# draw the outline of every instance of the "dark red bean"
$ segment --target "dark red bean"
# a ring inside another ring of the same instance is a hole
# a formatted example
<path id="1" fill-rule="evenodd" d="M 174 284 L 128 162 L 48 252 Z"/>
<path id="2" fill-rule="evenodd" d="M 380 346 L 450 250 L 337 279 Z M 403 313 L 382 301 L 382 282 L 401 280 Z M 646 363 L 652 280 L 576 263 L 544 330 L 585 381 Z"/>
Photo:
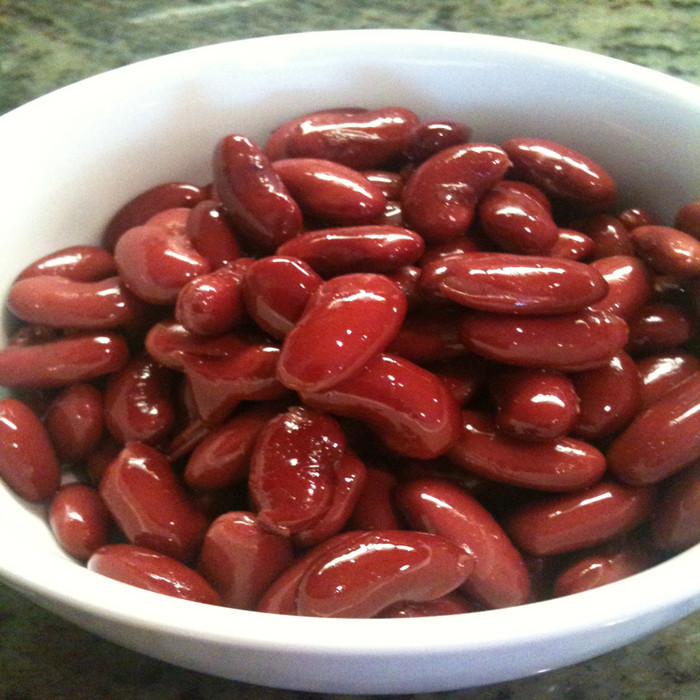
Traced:
<path id="1" fill-rule="evenodd" d="M 394 492 L 399 480 L 393 473 L 383 469 L 367 467 L 363 485 L 360 495 L 347 524 L 348 530 L 395 530 L 402 529 L 403 522 L 395 507 Z"/>
<path id="2" fill-rule="evenodd" d="M 560 228 L 557 239 L 547 253 L 554 258 L 562 258 L 574 260 L 582 260 L 590 257 L 595 245 L 592 239 L 587 235 L 571 229 Z"/>
<path id="3" fill-rule="evenodd" d="M 153 592 L 185 600 L 214 605 L 220 605 L 219 595 L 199 574 L 189 567 L 170 557 L 150 550 L 146 548 L 129 544 L 110 544 L 97 549 L 87 563 L 88 569 L 92 571 L 124 583 Z"/>
<path id="4" fill-rule="evenodd" d="M 471 128 L 465 123 L 452 120 L 426 120 L 419 123 L 415 126 L 411 134 L 410 141 L 404 149 L 404 154 L 412 163 L 420 163 L 436 153 L 449 147 L 468 142 L 471 135 Z"/>
<path id="5" fill-rule="evenodd" d="M 654 270 L 662 274 L 668 274 L 680 277 L 692 277 L 700 275 L 700 241 L 691 235 L 675 228 L 656 225 L 638 227 L 632 230 L 630 234 L 636 253 Z"/>
<path id="6" fill-rule="evenodd" d="M 606 214 L 599 214 L 585 219 L 573 222 L 572 226 L 592 239 L 595 244 L 590 256 L 595 259 L 621 255 L 626 256 L 634 256 L 635 252 L 627 227 L 617 218 Z"/>
<path id="7" fill-rule="evenodd" d="M 400 200 L 401 193 L 403 186 L 403 180 L 399 174 L 388 170 L 364 170 L 361 174 L 365 177 L 382 191 L 386 199 L 390 201 L 396 201 Z"/>
<path id="8" fill-rule="evenodd" d="M 700 240 L 700 199 L 694 202 L 686 204 L 677 211 L 674 221 L 674 228 L 678 229 Z"/>
<path id="9" fill-rule="evenodd" d="M 48 435 L 40 420 L 26 404 L 14 398 L 0 399 L 0 476 L 15 493 L 30 501 L 46 501 L 53 497 L 60 486 L 60 466 Z"/>
<path id="10" fill-rule="evenodd" d="M 419 603 L 403 602 L 390 606 L 377 615 L 378 618 L 405 618 L 428 617 L 475 612 L 478 608 L 465 597 L 457 593 L 452 593 L 436 599 Z"/>
<path id="11" fill-rule="evenodd" d="M 649 299 L 652 293 L 651 277 L 645 265 L 637 257 L 622 255 L 615 255 L 595 260 L 589 265 L 602 275 L 608 286 L 607 294 L 601 299 L 591 304 L 592 309 L 612 313 L 627 320 L 633 317 Z"/>
<path id="12" fill-rule="evenodd" d="M 231 263 L 241 256 L 240 247 L 219 203 L 209 200 L 204 200 L 191 209 L 186 223 L 185 234 L 190 239 L 195 250 L 208 261 L 210 268 L 214 270 Z"/>
<path id="13" fill-rule="evenodd" d="M 638 360 L 637 365 L 641 380 L 641 405 L 645 408 L 651 405 L 669 391 L 700 369 L 700 360 L 694 356 L 684 351 L 678 351 L 651 355 Z"/>
<path id="14" fill-rule="evenodd" d="M 700 543 L 700 463 L 695 463 L 668 479 L 661 487 L 661 493 L 652 518 L 652 540 L 655 548 L 662 550 L 680 551 Z"/>
<path id="15" fill-rule="evenodd" d="M 679 347 L 691 338 L 693 331 L 693 323 L 689 313 L 678 306 L 664 302 L 649 301 L 641 307 L 635 315 L 629 319 L 629 329 L 628 350 L 633 353 L 641 353 L 658 352 Z"/>
<path id="16" fill-rule="evenodd" d="M 116 271 L 113 255 L 102 247 L 87 245 L 77 245 L 61 249 L 40 258 L 28 266 L 18 275 L 17 280 L 43 275 L 54 275 L 62 277 L 78 282 L 95 282 L 114 275 Z"/>
<path id="17" fill-rule="evenodd" d="M 645 225 L 656 225 L 658 222 L 655 216 L 646 210 L 638 208 L 628 208 L 621 212 L 617 217 L 620 222 L 629 230 Z"/>

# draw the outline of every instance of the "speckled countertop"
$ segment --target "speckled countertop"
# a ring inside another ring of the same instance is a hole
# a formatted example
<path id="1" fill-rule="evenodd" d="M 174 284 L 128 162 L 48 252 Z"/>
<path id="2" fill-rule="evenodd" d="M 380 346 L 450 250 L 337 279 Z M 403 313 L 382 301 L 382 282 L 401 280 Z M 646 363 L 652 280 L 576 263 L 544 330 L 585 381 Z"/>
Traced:
<path id="1" fill-rule="evenodd" d="M 232 39 L 309 30 L 360 28 L 418 28 L 498 34 L 545 41 L 590 50 L 635 62 L 700 84 L 700 3 L 696 0 L 589 0 L 578 2 L 555 0 L 342 0 L 140 0 L 0 0 L 0 114 L 58 87 L 105 70 L 161 54 Z M 86 699 L 189 700 L 337 700 L 352 697 L 276 690 L 235 683 L 180 669 L 105 642 L 46 612 L 0 584 L 0 699 L 5 700 L 77 700 Z M 641 641 L 588 662 L 532 678 L 479 689 L 394 697 L 416 700 L 533 700 L 542 698 L 588 700 L 627 698 L 637 700 L 688 700 L 700 698 L 700 612 Z"/>

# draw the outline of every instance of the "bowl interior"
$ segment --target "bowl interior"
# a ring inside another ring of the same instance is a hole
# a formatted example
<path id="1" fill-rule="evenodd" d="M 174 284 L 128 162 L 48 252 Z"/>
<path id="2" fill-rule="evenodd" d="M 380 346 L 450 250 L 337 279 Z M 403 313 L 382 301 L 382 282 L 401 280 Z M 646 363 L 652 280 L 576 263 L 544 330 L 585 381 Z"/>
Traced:
<path id="1" fill-rule="evenodd" d="M 427 118 L 457 118 L 473 126 L 474 140 L 496 142 L 512 136 L 537 136 L 560 141 L 595 158 L 614 176 L 623 195 L 621 206 L 641 206 L 669 223 L 678 207 L 700 197 L 700 88 L 639 67 L 589 53 L 526 41 L 478 35 L 408 30 L 367 30 L 272 37 L 222 44 L 155 59 L 97 76 L 47 95 L 0 118 L 0 150 L 3 154 L 2 190 L 6 198 L 0 266 L 0 295 L 4 298 L 17 271 L 40 255 L 75 243 L 96 242 L 110 215 L 136 193 L 163 181 L 209 182 L 212 149 L 220 136 L 237 131 L 263 142 L 271 130 L 293 116 L 326 107 L 402 105 Z M 331 692 L 424 692 L 496 682 L 579 661 L 635 639 L 690 612 L 700 604 L 700 546 L 626 581 L 570 598 L 451 619 L 342 621 L 304 619 L 207 608 L 130 588 L 86 571 L 58 549 L 44 521 L 42 508 L 26 505 L 0 484 L 0 530 L 17 534 L 0 540 L 0 577 L 52 610 L 108 638 L 184 666 L 256 683 Z"/>

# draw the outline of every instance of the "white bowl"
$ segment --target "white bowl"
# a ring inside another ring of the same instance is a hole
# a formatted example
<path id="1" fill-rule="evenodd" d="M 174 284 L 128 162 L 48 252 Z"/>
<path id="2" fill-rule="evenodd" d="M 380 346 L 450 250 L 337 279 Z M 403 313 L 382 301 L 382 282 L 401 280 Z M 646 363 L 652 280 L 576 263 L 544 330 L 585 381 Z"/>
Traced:
<path id="1" fill-rule="evenodd" d="M 516 39 L 433 31 L 369 30 L 278 36 L 221 44 L 154 59 L 103 74 L 51 93 L 0 118 L 3 210 L 0 294 L 4 299 L 14 274 L 41 254 L 78 242 L 94 241 L 112 212 L 139 191 L 165 180 L 209 181 L 212 147 L 224 133 L 241 132 L 263 141 L 271 130 L 290 117 L 324 107 L 357 104 L 365 106 L 404 105 L 424 116 L 462 119 L 474 127 L 474 140 L 499 141 L 518 134 L 558 140 L 595 158 L 616 177 L 627 204 L 642 205 L 668 220 L 679 206 L 700 197 L 700 88 L 640 67 L 585 52 Z M 508 609 L 437 618 L 397 620 L 332 620 L 289 617 L 209 607 L 135 589 L 88 571 L 58 550 L 39 508 L 31 507 L 0 486 L 0 578 L 41 605 L 76 624 L 123 645 L 191 669 L 263 685 L 328 692 L 360 693 L 423 692 L 467 687 L 508 680 L 578 662 L 629 643 L 684 616 L 700 606 L 700 545 L 628 580 L 574 596 Z"/>

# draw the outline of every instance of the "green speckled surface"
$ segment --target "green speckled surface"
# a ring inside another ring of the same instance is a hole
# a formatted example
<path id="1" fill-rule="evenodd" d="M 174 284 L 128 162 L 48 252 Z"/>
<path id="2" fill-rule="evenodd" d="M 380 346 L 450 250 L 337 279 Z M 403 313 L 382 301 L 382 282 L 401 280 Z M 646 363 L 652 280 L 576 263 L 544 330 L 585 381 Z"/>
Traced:
<path id="1" fill-rule="evenodd" d="M 114 0 L 0 0 L 0 112 L 6 111 L 48 91 L 102 71 L 161 54 L 232 39 L 319 29 L 377 28 L 418 28 L 498 34 L 545 41 L 590 50 L 635 62 L 700 84 L 700 1 L 674 0 L 562 2 L 558 0 L 343 0 L 339 3 L 314 0 L 151 0 L 129 2 Z M 170 666 L 103 641 L 46 612 L 0 584 L 0 700 L 80 700 L 84 699 L 193 700 L 337 700 L 359 696 L 330 695 L 274 690 L 221 680 Z M 522 680 L 474 690 L 398 696 L 409 700 L 515 700 L 562 699 L 697 700 L 700 696 L 700 613 L 696 613 L 648 638 L 585 663 Z"/>

